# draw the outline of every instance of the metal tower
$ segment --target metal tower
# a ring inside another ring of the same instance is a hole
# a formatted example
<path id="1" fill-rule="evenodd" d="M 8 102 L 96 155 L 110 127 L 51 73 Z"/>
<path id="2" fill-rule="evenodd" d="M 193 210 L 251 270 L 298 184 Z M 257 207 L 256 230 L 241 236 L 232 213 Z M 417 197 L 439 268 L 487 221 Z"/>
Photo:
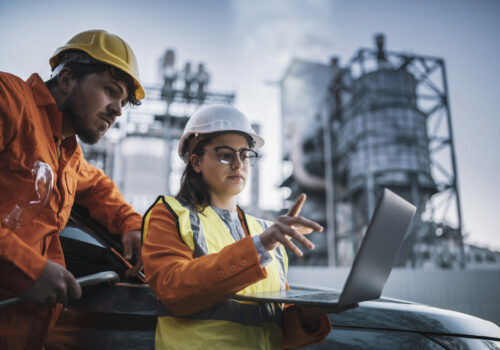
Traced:
<path id="1" fill-rule="evenodd" d="M 440 58 L 385 51 L 383 35 L 376 35 L 376 49 L 360 49 L 344 68 L 339 68 L 337 59 L 326 67 L 332 76 L 324 93 L 317 96 L 318 104 L 309 106 L 309 115 L 302 115 L 308 126 L 308 132 L 301 135 L 301 144 L 296 151 L 301 153 L 300 162 L 294 161 L 294 173 L 286 182 L 294 193 L 301 189 L 315 193 L 322 192 L 322 199 L 314 206 L 323 208 L 323 222 L 327 224 L 326 242 L 329 265 L 349 265 L 358 248 L 382 188 L 387 186 L 416 205 L 419 209 L 396 264 L 418 266 L 428 252 L 425 248 L 447 240 L 447 254 L 437 265 L 444 267 L 463 266 L 462 220 L 446 75 L 444 60 Z M 296 169 L 307 172 L 310 179 L 315 179 L 314 183 L 299 180 L 304 176 L 296 176 Z"/>

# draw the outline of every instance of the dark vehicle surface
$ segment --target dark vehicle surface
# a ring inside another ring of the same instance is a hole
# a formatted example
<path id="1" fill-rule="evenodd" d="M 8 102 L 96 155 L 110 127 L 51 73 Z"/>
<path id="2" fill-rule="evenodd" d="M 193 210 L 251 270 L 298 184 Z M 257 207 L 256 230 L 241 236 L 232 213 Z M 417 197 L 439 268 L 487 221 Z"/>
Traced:
<path id="1" fill-rule="evenodd" d="M 72 213 L 71 220 L 61 234 L 61 241 L 65 254 L 68 269 L 77 277 L 103 271 L 116 271 L 120 276 L 120 282 L 114 285 L 100 285 L 84 287 L 82 299 L 65 304 L 60 318 L 46 348 L 47 350 L 60 349 L 153 349 L 156 321 L 156 311 L 157 299 L 149 287 L 138 278 L 126 279 L 124 275 L 127 267 L 120 256 L 122 249 L 119 239 L 115 236 L 111 235 L 100 225 L 91 219 L 83 209 L 75 208 Z M 500 349 L 500 328 L 491 322 L 465 314 L 394 299 L 382 298 L 377 300 L 361 303 L 359 307 L 331 317 L 333 329 L 325 341 L 307 349 L 469 349 L 473 350 L 490 349 Z M 301 287 L 307 289 L 315 288 Z"/>

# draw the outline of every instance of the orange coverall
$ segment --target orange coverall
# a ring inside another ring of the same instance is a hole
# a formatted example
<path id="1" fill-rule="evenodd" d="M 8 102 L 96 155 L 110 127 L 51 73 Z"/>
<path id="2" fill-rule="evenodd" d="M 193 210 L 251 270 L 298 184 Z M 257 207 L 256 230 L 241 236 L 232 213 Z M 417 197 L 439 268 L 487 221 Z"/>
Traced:
<path id="1" fill-rule="evenodd" d="M 89 164 L 85 159 L 75 136 L 64 139 L 60 144 L 60 156 L 58 152 L 58 144 L 61 137 L 62 114 L 58 110 L 56 103 L 43 81 L 37 74 L 33 74 L 26 82 L 11 74 L 0 72 L 0 300 L 18 296 L 28 289 L 39 277 L 48 259 L 65 266 L 63 254 L 58 234 L 66 225 L 74 202 L 87 207 L 92 215 L 112 232 L 120 235 L 131 230 L 140 229 L 142 217 L 127 204 L 114 183 L 101 171 Z M 40 349 L 57 319 L 59 309 L 27 303 L 0 310 L 0 349 Z M 14 228 L 3 222 L 16 205 L 27 208 L 38 200 L 32 168 L 37 160 L 50 166 L 53 176 L 53 187 L 44 206 L 37 212 L 26 210 Z"/>
<path id="2" fill-rule="evenodd" d="M 224 248 L 218 253 L 210 254 L 197 258 L 193 258 L 193 252 L 180 238 L 176 224 L 176 220 L 163 203 L 158 203 L 153 207 L 150 215 L 147 238 L 143 241 L 142 256 L 147 282 L 164 305 L 175 315 L 188 315 L 206 308 L 225 299 L 227 295 L 235 293 L 253 283 L 267 277 L 266 271 L 261 266 L 257 251 L 251 238 L 248 233 L 246 237 Z M 302 328 L 296 307 L 290 306 L 284 310 L 282 327 L 284 348 L 290 348 L 301 347 L 321 342 L 331 331 L 331 325 L 327 316 L 321 318 L 321 327 L 311 334 Z M 233 271 L 227 267 L 240 260 L 246 260 L 245 265 Z M 219 273 L 224 270 L 224 274 Z"/>

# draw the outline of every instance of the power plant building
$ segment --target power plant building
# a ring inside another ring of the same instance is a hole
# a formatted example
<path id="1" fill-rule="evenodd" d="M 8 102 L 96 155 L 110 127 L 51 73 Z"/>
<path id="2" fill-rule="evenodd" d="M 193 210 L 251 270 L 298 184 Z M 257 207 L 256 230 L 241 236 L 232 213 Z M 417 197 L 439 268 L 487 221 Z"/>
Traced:
<path id="1" fill-rule="evenodd" d="M 480 249 L 464 248 L 461 210 L 445 64 L 442 58 L 388 51 L 384 48 L 384 36 L 377 35 L 375 48 L 359 49 L 344 66 L 335 56 L 327 64 L 296 59 L 291 62 L 280 82 L 281 93 L 282 149 L 282 186 L 290 190 L 282 208 L 287 208 L 300 193 L 307 193 L 308 200 L 301 214 L 324 225 L 326 232 L 309 235 L 317 248 L 313 252 L 306 251 L 301 259 L 289 253 L 291 265 L 350 266 L 361 242 L 381 191 L 387 187 L 417 206 L 418 210 L 396 262 L 396 266 L 456 268 L 491 260 L 491 254 Z M 204 65 L 199 63 L 197 73 L 191 72 L 191 65 L 185 64 L 183 69 L 175 68 L 175 51 L 167 50 L 159 65 L 162 84 L 146 87 L 148 97 L 140 109 L 127 112 L 96 146 L 82 145 L 88 160 L 105 171 L 117 183 L 125 197 L 137 210 L 144 211 L 158 194 L 176 193 L 183 165 L 176 155 L 177 144 L 188 118 L 200 105 L 214 103 L 233 104 L 235 94 L 210 92 L 207 88 L 209 77 Z M 279 214 L 258 209 L 259 169 L 258 165 L 252 169 L 249 211 L 271 219 Z"/>
<path id="2" fill-rule="evenodd" d="M 308 210 L 304 214 L 327 225 L 327 233 L 313 236 L 313 240 L 325 249 L 308 256 L 298 263 L 349 266 L 358 249 L 383 187 L 389 188 L 418 207 L 418 211 L 396 263 L 399 266 L 418 266 L 430 259 L 436 259 L 435 265 L 441 267 L 458 267 L 463 265 L 463 249 L 460 206 L 456 176 L 456 169 L 444 63 L 442 59 L 424 56 L 413 56 L 385 51 L 383 35 L 376 36 L 376 49 L 360 49 L 345 67 L 340 67 L 338 58 L 333 58 L 329 65 L 294 60 L 281 81 L 283 137 L 283 160 L 292 164 L 293 171 L 285 177 L 282 186 L 291 188 L 291 200 L 303 191 L 309 195 Z M 425 248 L 445 243 L 450 256 L 440 260 Z M 444 194 L 449 202 L 436 205 L 434 200 Z M 441 215 L 443 206 L 448 206 L 447 212 Z"/>

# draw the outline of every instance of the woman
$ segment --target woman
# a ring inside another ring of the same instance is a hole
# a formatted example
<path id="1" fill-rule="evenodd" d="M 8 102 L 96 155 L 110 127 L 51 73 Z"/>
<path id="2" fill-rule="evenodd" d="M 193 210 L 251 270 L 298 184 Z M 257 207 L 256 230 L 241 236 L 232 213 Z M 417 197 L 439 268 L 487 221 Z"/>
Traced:
<path id="1" fill-rule="evenodd" d="M 256 150 L 264 144 L 264 140 L 255 134 L 245 116 L 234 108 L 222 105 L 210 105 L 199 110 L 189 119 L 179 145 L 179 154 L 187 164 L 183 174 L 181 187 L 177 197 L 160 196 L 145 215 L 143 223 L 143 243 L 142 254 L 147 281 L 161 302 L 156 334 L 156 349 L 277 349 L 302 346 L 320 342 L 332 330 L 325 310 L 317 308 L 282 307 L 278 304 L 241 302 L 226 297 L 241 291 L 271 291 L 288 289 L 286 278 L 287 260 L 284 245 L 299 256 L 303 253 L 290 241 L 290 237 L 309 249 L 313 249 L 314 245 L 301 234 L 323 230 L 320 225 L 298 215 L 305 199 L 303 194 L 287 215 L 281 216 L 273 224 L 243 213 L 237 205 L 237 196 L 245 187 L 249 169 L 258 160 Z M 329 309 L 329 313 L 342 311 Z"/>

